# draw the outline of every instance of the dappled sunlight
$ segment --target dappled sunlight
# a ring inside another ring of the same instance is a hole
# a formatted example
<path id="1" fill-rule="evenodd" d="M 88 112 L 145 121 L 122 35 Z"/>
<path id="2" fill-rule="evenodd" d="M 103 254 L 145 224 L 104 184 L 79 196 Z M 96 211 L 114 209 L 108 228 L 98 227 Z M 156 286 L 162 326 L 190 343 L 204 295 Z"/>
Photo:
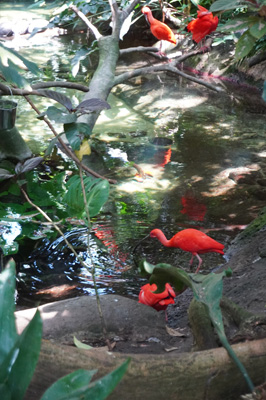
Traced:
<path id="1" fill-rule="evenodd" d="M 100 116 L 93 130 L 93 133 L 101 133 L 105 132 L 112 133 L 127 133 L 137 131 L 144 131 L 151 134 L 154 130 L 154 124 L 145 119 L 143 116 L 120 99 L 118 97 L 111 93 L 108 98 L 108 102 L 111 106 L 111 109 L 102 111 Z"/>
<path id="2" fill-rule="evenodd" d="M 209 191 L 202 192 L 202 195 L 206 197 L 214 197 L 224 195 L 234 187 L 236 186 L 236 182 L 233 178 L 233 174 L 240 175 L 244 175 L 249 174 L 253 171 L 257 171 L 260 170 L 260 166 L 257 164 L 251 164 L 251 165 L 240 167 L 232 168 L 228 168 L 220 172 L 214 176 L 211 183 L 210 182 Z"/>
<path id="3" fill-rule="evenodd" d="M 178 179 L 168 178 L 168 179 L 163 177 L 164 171 L 163 167 L 158 166 L 149 164 L 139 164 L 143 171 L 147 174 L 145 178 L 141 179 L 141 182 L 133 177 L 129 180 L 122 182 L 118 184 L 119 191 L 129 193 L 144 192 L 148 190 L 157 191 L 161 192 L 169 190 L 177 185 Z"/>

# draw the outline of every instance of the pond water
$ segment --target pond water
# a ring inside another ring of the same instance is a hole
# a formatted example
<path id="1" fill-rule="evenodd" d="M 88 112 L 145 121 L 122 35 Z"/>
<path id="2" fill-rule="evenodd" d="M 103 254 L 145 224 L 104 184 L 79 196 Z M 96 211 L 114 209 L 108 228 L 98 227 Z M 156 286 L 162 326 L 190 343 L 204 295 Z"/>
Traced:
<path id="1" fill-rule="evenodd" d="M 155 227 L 163 230 L 168 239 L 179 230 L 190 227 L 200 229 L 228 247 L 236 235 L 255 218 L 265 204 L 266 194 L 264 177 L 266 172 L 266 151 L 265 146 L 266 130 L 264 113 L 251 113 L 247 108 L 236 104 L 232 97 L 208 91 L 202 87 L 181 82 L 173 77 L 161 75 L 147 77 L 116 87 L 108 99 L 112 109 L 102 112 L 94 131 L 94 139 L 102 152 L 101 160 L 93 159 L 93 165 L 102 168 L 113 178 L 117 178 L 117 184 L 111 187 L 110 199 L 99 217 L 95 219 L 90 237 L 90 245 L 94 262 L 97 268 L 97 281 L 101 293 L 116 293 L 136 297 L 142 284 L 148 282 L 139 276 L 134 263 L 142 257 L 153 263 L 166 262 L 188 269 L 190 254 L 174 249 L 166 249 L 155 239 L 146 239 L 132 255 L 133 250 L 137 243 Z M 18 267 L 18 303 L 27 305 L 31 302 L 48 301 L 86 293 L 94 294 L 91 275 L 77 261 L 60 238 L 51 243 L 45 240 L 38 242 L 38 246 L 26 259 L 20 253 Z M 12 45 L 22 54 L 44 66 L 49 66 L 53 79 L 67 79 L 70 62 L 75 50 L 83 44 L 79 35 L 57 37 L 39 42 L 36 35 L 33 43 L 28 43 L 21 37 Z M 16 126 L 34 154 L 43 151 L 52 137 L 47 127 L 35 118 L 35 114 L 23 99 L 18 99 L 19 106 Z M 82 258 L 89 262 L 86 250 L 87 232 L 82 228 L 65 233 L 69 240 L 78 250 Z M 202 271 L 208 272 L 225 262 L 226 257 L 213 253 L 203 255 Z M 51 103 L 48 99 L 33 99 L 42 112 Z M 82 100 L 82 94 L 64 90 L 74 102 Z M 146 174 L 146 179 L 139 177 L 130 162 L 136 163 Z M 127 60 L 122 59 L 119 66 L 121 70 L 127 65 Z"/>

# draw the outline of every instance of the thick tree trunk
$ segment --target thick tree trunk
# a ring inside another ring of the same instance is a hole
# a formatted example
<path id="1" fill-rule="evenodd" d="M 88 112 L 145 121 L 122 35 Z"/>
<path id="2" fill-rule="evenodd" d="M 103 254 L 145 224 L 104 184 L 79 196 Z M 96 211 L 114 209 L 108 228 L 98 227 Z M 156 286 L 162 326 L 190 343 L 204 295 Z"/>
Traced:
<path id="1" fill-rule="evenodd" d="M 245 380 L 223 348 L 219 348 L 200 352 L 177 354 L 172 353 L 163 355 L 131 354 L 131 361 L 128 371 L 109 399 L 117 400 L 123 399 L 127 400 L 150 399 L 155 400 L 165 398 L 169 400 L 189 400 L 193 399 L 202 400 L 236 400 L 240 394 L 248 392 Z M 43 341 L 39 362 L 32 381 L 24 400 L 37 400 L 46 389 L 60 377 L 79 368 L 90 369 L 98 368 L 97 378 L 106 374 L 122 363 L 128 356 L 124 354 L 110 353 L 102 349 L 82 350 L 67 346 L 59 346 L 47 341 Z M 255 385 L 261 384 L 265 380 L 266 358 L 266 339 L 238 344 L 233 346 L 235 352 L 247 369 Z"/>
<path id="2" fill-rule="evenodd" d="M 109 94 L 113 86 L 115 77 L 115 73 L 118 59 L 119 55 L 119 50 L 118 39 L 113 36 L 106 36 L 102 37 L 98 40 L 99 52 L 99 61 L 98 66 L 95 72 L 89 85 L 89 92 L 85 94 L 83 101 L 93 98 L 98 98 L 103 100 L 107 100 Z M 87 123 L 90 127 L 92 129 L 99 115 L 99 112 L 94 112 L 90 114 L 83 115 L 79 118 L 79 122 Z"/>

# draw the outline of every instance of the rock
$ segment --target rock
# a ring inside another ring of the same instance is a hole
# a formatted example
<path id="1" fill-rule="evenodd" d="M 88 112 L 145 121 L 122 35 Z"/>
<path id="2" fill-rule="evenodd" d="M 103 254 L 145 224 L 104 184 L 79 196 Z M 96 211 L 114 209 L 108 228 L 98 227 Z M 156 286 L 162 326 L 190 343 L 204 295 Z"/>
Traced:
<path id="1" fill-rule="evenodd" d="M 102 338 L 102 332 L 101 323 L 97 307 L 96 297 L 92 296 L 85 296 L 54 302 L 38 307 L 43 321 L 43 338 L 55 341 L 73 344 L 73 335 L 77 336 L 79 340 L 87 338 Z M 165 324 L 164 313 L 159 313 L 153 309 L 144 305 L 140 304 L 135 300 L 116 295 L 103 295 L 100 298 L 107 331 L 109 338 L 122 337 L 135 342 L 147 340 L 151 335 L 161 340 L 166 333 L 165 328 Z M 15 312 L 18 332 L 21 333 L 36 312 L 37 308 L 33 308 Z"/>

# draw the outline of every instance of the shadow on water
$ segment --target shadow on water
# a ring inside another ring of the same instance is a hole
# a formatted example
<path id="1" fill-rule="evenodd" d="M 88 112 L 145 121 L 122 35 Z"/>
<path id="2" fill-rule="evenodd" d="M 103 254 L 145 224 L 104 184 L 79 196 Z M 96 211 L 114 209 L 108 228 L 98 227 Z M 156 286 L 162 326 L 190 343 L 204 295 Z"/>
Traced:
<path id="1" fill-rule="evenodd" d="M 240 230 L 253 220 L 265 204 L 266 188 L 265 114 L 253 114 L 226 95 L 211 93 L 203 88 L 189 85 L 167 76 L 152 76 L 143 78 L 140 83 L 129 82 L 114 89 L 109 99 L 112 109 L 102 112 L 95 128 L 95 145 L 101 157 L 100 166 L 118 180 L 118 184 L 112 187 L 110 197 L 99 218 L 95 219 L 90 237 L 90 246 L 97 273 L 97 283 L 101 293 L 115 293 L 136 297 L 144 280 L 138 276 L 132 254 L 134 246 L 154 228 L 162 229 L 168 239 L 181 229 L 192 227 L 202 230 L 227 247 Z M 18 270 L 18 302 L 22 304 L 50 301 L 94 292 L 90 271 L 84 269 L 67 248 L 61 238 L 50 243 L 42 239 L 28 258 L 19 255 Z M 153 263 L 166 262 L 187 269 L 191 255 L 180 250 L 164 248 L 157 240 L 151 238 L 141 243 L 135 256 L 136 260 L 144 258 Z M 81 45 L 78 39 L 56 38 L 46 45 L 44 65 L 50 65 L 54 76 L 67 77 L 66 72 L 69 67 L 70 53 Z M 34 151 L 39 146 L 37 153 L 51 136 L 40 120 L 36 123 L 35 114 L 28 115 L 28 106 L 21 101 L 17 127 Z M 66 235 L 81 257 L 90 264 L 86 250 L 87 234 L 84 228 L 67 232 Z M 202 271 L 210 271 L 225 261 L 219 254 L 210 253 L 203 255 Z M 131 161 L 137 164 L 147 174 L 144 180 L 131 165 Z M 42 112 L 48 105 L 47 99 L 35 99 Z M 53 44 L 65 55 L 60 62 L 54 54 Z M 35 46 L 21 47 L 23 55 L 30 54 Z M 41 55 L 43 48 L 40 44 L 37 48 Z M 120 68 L 126 68 L 122 59 Z M 71 97 L 82 96 L 72 92 Z"/>

